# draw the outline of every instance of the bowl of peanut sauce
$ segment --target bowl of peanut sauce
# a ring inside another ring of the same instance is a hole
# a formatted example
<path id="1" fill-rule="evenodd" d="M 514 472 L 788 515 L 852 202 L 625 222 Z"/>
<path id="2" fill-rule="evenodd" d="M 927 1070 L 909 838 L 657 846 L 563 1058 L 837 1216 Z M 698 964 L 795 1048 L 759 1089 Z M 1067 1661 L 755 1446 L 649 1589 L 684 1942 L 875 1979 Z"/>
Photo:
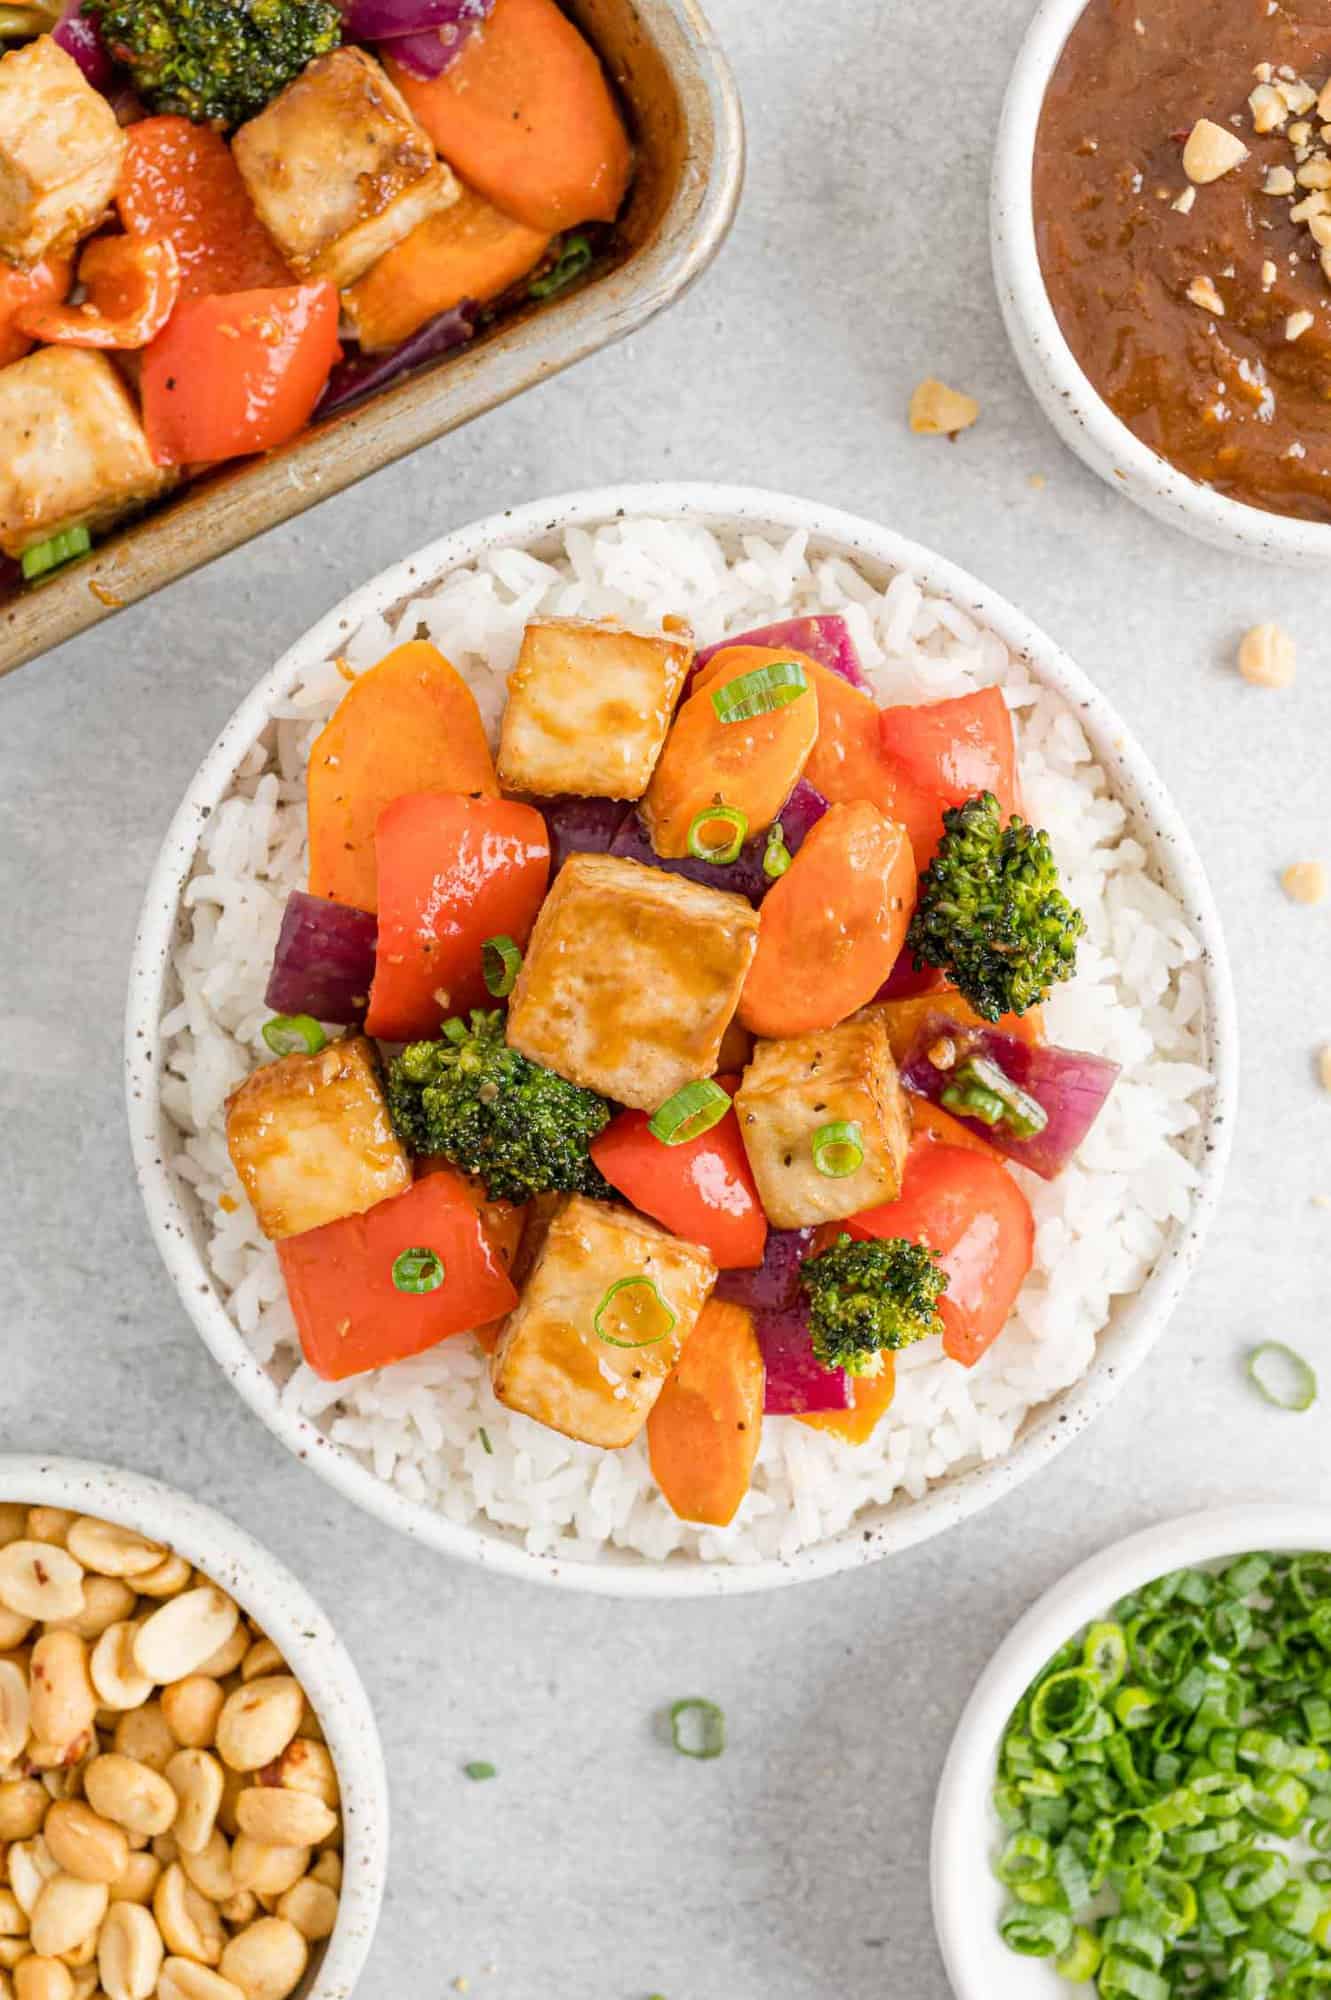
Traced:
<path id="1" fill-rule="evenodd" d="M 994 169 L 991 218 L 994 267 L 1004 319 L 1028 383 L 1065 442 L 1106 480 L 1155 516 L 1216 545 L 1289 564 L 1331 563 L 1331 16 L 1320 0 L 1043 0 L 1027 33 L 1005 100 Z"/>

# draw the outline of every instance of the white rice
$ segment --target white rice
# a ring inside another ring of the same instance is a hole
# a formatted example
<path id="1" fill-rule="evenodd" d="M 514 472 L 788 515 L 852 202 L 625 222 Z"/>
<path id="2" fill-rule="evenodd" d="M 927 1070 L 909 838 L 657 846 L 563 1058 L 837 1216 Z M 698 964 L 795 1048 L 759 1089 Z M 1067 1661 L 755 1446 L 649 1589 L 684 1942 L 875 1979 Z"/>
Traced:
<path id="1" fill-rule="evenodd" d="M 533 1552 L 593 1560 L 607 1543 L 659 1560 L 670 1554 L 740 1563 L 785 1556 L 843 1530 L 860 1510 L 902 1493 L 917 1500 L 934 1481 L 1007 1452 L 1027 1411 L 1084 1374 L 1114 1297 L 1139 1288 L 1196 1187 L 1197 1098 L 1206 1090 L 1199 946 L 1174 899 L 1155 881 L 1070 707 L 1034 682 L 995 634 L 900 572 L 881 594 L 843 559 L 808 560 L 803 533 L 780 544 L 749 534 L 731 550 L 703 526 L 645 519 L 568 533 L 557 561 L 505 548 L 455 572 L 393 619 L 371 618 L 283 701 L 207 828 L 186 894 L 186 926 L 173 963 L 179 997 L 164 1018 L 164 1103 L 181 1136 L 175 1167 L 195 1188 L 210 1229 L 209 1260 L 237 1326 L 288 1402 L 401 1493 L 463 1524 L 483 1515 Z M 1052 1185 L 1019 1172 L 1037 1219 L 1035 1262 L 1008 1327 L 978 1366 L 966 1371 L 927 1342 L 899 1357 L 897 1399 L 869 1444 L 851 1448 L 790 1418 L 766 1421 L 751 1493 L 729 1530 L 699 1529 L 678 1521 L 654 1486 L 643 1441 L 618 1454 L 581 1446 L 502 1408 L 490 1393 L 485 1356 L 469 1337 L 339 1386 L 322 1383 L 302 1362 L 273 1247 L 263 1239 L 228 1163 L 223 1100 L 266 1053 L 263 996 L 285 897 L 307 877 L 304 778 L 308 747 L 347 687 L 347 669 L 363 670 L 421 625 L 472 684 L 488 727 L 495 731 L 524 624 L 537 613 L 616 618 L 645 631 L 683 614 L 703 645 L 751 626 L 811 611 L 843 613 L 880 700 L 936 699 L 997 683 L 1020 724 L 1020 778 L 1030 818 L 1049 829 L 1068 891 L 1088 920 L 1076 978 L 1053 993 L 1045 1010 L 1051 1039 L 1116 1059 L 1124 1074 L 1075 1162 Z"/>

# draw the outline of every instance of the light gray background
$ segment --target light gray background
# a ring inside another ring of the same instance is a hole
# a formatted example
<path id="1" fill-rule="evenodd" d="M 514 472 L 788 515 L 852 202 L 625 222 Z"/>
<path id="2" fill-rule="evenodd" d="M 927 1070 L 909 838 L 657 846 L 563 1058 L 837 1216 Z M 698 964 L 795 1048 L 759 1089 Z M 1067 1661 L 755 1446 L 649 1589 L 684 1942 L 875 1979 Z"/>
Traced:
<path id="1" fill-rule="evenodd" d="M 1211 553 L 1139 516 L 1060 448 L 1010 358 L 990 285 L 985 213 L 989 144 L 1029 0 L 939 0 L 910 10 L 890 0 L 710 0 L 747 104 L 752 163 L 741 218 L 719 264 L 685 303 L 632 340 L 0 683 L 0 839 L 5 966 L 0 976 L 0 1443 L 106 1457 L 168 1478 L 225 1508 L 287 1559 L 338 1618 L 379 1713 L 395 1794 L 392 1882 L 364 1994 L 376 2000 L 439 2000 L 461 1976 L 483 2000 L 906 2000 L 946 2000 L 927 1907 L 927 1838 L 934 1787 L 951 1729 L 978 1670 L 1018 1612 L 1071 1564 L 1117 1536 L 1167 1514 L 1236 1497 L 1294 1498 L 1327 1491 L 1325 1416 L 1268 1412 L 1243 1380 L 1242 1357 L 1255 1338 L 1285 1335 L 1325 1363 L 1331 1210 L 1330 1099 L 1315 1086 L 1314 1051 L 1331 1034 L 1330 909 L 1295 910 L 1277 888 L 1284 863 L 1331 852 L 1325 789 L 1331 726 L 1325 578 L 1294 576 Z M 804 492 L 880 518 L 959 560 L 1024 607 L 1098 679 L 1155 756 L 1198 837 L 1226 919 L 1238 983 L 1246 1067 L 1235 1167 L 1202 1267 L 1151 1365 L 1054 1468 L 990 1514 L 889 1564 L 793 1594 L 671 1608 L 561 1596 L 452 1566 L 377 1527 L 300 1468 L 233 1397 L 184 1318 L 151 1247 L 131 1177 L 120 1097 L 120 1010 L 144 877 L 183 786 L 233 705 L 287 644 L 349 587 L 443 530 L 520 499 L 607 480 L 671 475 L 745 480 Z M 691 1765 L 661 1746 L 653 1718 L 669 1699 L 692 1692 L 725 1704 L 732 1742 L 722 1762 Z M 968 388 L 984 405 L 980 426 L 957 443 L 911 438 L 903 418 L 911 386 L 930 372 Z M 1300 683 L 1288 694 L 1247 689 L 1231 664 L 1241 630 L 1276 616 L 1299 637 Z M 458 1767 L 478 1757 L 499 1765 L 497 1783 L 469 1785 Z"/>

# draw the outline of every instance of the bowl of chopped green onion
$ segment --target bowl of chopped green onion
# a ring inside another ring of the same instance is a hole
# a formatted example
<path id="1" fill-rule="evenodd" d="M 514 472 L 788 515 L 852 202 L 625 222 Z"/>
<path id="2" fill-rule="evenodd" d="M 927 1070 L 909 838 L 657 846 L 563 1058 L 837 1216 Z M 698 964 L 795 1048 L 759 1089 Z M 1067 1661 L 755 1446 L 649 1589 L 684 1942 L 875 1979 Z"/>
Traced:
<path id="1" fill-rule="evenodd" d="M 1113 2000 L 1331 2000 L 1331 1506 L 1254 1504 L 1185 1516 L 1134 1535 L 1081 1565 L 1028 1610 L 985 1670 L 958 1725 L 937 1793 L 931 1855 L 932 1900 L 938 1939 L 956 2000 L 1026 2000 L 1079 1990 Z"/>

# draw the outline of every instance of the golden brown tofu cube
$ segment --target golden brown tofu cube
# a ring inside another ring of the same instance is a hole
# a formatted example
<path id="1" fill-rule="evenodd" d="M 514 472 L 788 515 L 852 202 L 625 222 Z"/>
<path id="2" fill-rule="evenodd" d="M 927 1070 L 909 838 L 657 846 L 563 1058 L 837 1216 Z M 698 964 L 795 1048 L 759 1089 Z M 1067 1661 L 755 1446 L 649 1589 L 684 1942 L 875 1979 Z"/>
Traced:
<path id="1" fill-rule="evenodd" d="M 41 348 L 0 370 L 0 549 L 12 556 L 78 523 L 98 528 L 163 490 L 173 480 L 171 470 L 155 465 L 138 414 L 119 374 L 105 355 L 71 347 Z"/>
<path id="2" fill-rule="evenodd" d="M 636 800 L 646 791 L 694 653 L 691 643 L 678 638 L 643 636 L 617 627 L 570 619 L 553 619 L 527 625 L 509 687 L 498 758 L 499 779 L 504 789 L 543 796 L 566 794 Z"/>
<path id="3" fill-rule="evenodd" d="M 743 1141 L 765 1211 L 775 1228 L 793 1228 L 839 1220 L 898 1196 L 911 1126 L 881 1010 L 870 1006 L 832 1029 L 779 1040 L 760 1040 L 735 1099 Z M 836 1122 L 857 1124 L 864 1158 L 858 1168 L 843 1177 L 828 1176 L 814 1163 L 813 1138 L 820 1129 Z"/>
<path id="4" fill-rule="evenodd" d="M 711 1075 L 757 945 L 758 916 L 746 900 L 622 858 L 577 853 L 564 862 L 537 920 L 510 1004 L 506 1039 L 530 1060 L 631 1107 L 654 1110 L 686 1082 Z"/>
<path id="5" fill-rule="evenodd" d="M 637 1436 L 690 1335 L 715 1281 L 715 1266 L 705 1248 L 679 1240 L 645 1217 L 575 1195 L 566 1197 L 549 1222 L 518 1305 L 509 1316 L 490 1365 L 494 1393 L 502 1403 L 569 1437 L 609 1449 L 625 1447 Z M 649 1344 L 618 1345 L 627 1338 Z"/>
<path id="6" fill-rule="evenodd" d="M 232 1162 L 266 1236 L 276 1240 L 364 1211 L 405 1190 L 413 1181 L 409 1161 L 391 1126 L 372 1044 L 361 1036 L 334 1041 L 314 1055 L 292 1054 L 255 1071 L 227 1102 L 227 1140 Z"/>
<path id="7" fill-rule="evenodd" d="M 127 139 L 107 99 L 88 83 L 76 62 L 47 34 L 0 58 L 0 258 L 21 266 L 37 262 L 49 251 L 66 251 L 99 223 L 116 188 Z"/>
<path id="8" fill-rule="evenodd" d="M 232 142 L 233 156 L 264 223 L 297 273 L 348 286 L 427 217 L 457 200 L 460 186 L 380 65 L 360 48 L 343 47 L 315 59 L 264 110 L 237 131 Z"/>

